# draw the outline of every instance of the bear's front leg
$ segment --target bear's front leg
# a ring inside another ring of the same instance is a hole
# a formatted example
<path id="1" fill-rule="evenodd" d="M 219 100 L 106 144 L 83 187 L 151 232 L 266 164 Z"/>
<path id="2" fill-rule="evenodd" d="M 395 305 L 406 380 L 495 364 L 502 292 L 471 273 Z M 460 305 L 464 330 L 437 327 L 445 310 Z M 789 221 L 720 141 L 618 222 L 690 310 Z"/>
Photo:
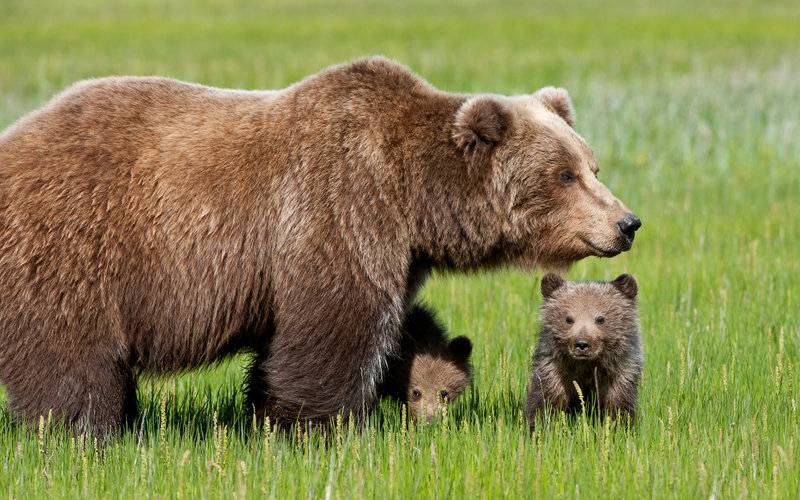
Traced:
<path id="1" fill-rule="evenodd" d="M 397 350 L 401 319 L 400 301 L 349 291 L 323 300 L 301 295 L 281 298 L 276 307 L 276 332 L 269 347 L 268 356 L 253 367 L 252 373 L 263 375 L 265 396 L 262 411 L 256 409 L 257 413 L 268 416 L 275 422 L 286 424 L 296 421 L 308 421 L 325 422 L 340 413 L 347 417 L 351 414 L 359 419 L 372 407 L 376 399 L 376 388 L 384 376 L 388 356 Z"/>

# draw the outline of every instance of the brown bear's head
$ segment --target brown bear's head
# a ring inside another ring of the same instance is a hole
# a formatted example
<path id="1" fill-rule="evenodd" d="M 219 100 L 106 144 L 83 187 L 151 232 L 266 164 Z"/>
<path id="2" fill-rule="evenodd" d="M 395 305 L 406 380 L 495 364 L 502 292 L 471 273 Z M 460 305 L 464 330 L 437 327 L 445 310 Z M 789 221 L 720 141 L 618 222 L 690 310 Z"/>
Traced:
<path id="1" fill-rule="evenodd" d="M 577 362 L 592 362 L 605 359 L 613 359 L 616 352 L 630 344 L 638 333 L 638 322 L 636 309 L 637 283 L 633 276 L 626 274 L 621 275 L 611 282 L 567 282 L 554 274 L 548 274 L 542 279 L 541 290 L 544 300 L 541 311 L 541 319 L 544 326 L 543 332 L 552 342 L 552 346 L 567 358 Z"/>
<path id="2" fill-rule="evenodd" d="M 414 356 L 410 370 L 407 392 L 407 402 L 410 414 L 412 418 L 424 420 L 429 423 L 444 411 L 445 406 L 457 398 L 466 388 L 469 384 L 471 379 L 471 369 L 469 361 L 472 345 L 468 337 L 460 336 L 449 341 L 441 352 L 421 353 Z"/>
<path id="3" fill-rule="evenodd" d="M 505 258 L 527 267 L 540 266 L 547 268 L 562 269 L 575 261 L 588 256 L 612 257 L 631 248 L 635 233 L 641 224 L 638 218 L 597 179 L 598 168 L 591 149 L 573 128 L 575 118 L 570 98 L 565 90 L 547 86 L 532 95 L 508 97 L 489 95 L 480 95 L 469 98 L 461 106 L 455 117 L 453 139 L 464 158 L 471 175 L 483 176 L 490 187 L 494 210 L 499 211 L 504 222 L 500 241 Z"/>

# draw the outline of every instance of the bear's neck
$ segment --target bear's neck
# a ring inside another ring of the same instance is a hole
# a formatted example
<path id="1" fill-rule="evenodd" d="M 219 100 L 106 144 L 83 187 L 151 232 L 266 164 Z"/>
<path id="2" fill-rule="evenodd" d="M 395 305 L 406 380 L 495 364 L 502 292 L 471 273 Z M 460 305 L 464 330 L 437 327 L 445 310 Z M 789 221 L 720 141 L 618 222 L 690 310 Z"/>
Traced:
<path id="1" fill-rule="evenodd" d="M 408 109 L 407 119 L 409 135 L 394 144 L 390 156 L 397 158 L 407 194 L 406 204 L 414 255 L 424 259 L 439 268 L 466 269 L 498 265 L 507 260 L 508 250 L 502 239 L 503 218 L 498 209 L 489 175 L 471 173 L 452 139 L 454 116 L 468 96 L 438 93 L 422 98 Z"/>

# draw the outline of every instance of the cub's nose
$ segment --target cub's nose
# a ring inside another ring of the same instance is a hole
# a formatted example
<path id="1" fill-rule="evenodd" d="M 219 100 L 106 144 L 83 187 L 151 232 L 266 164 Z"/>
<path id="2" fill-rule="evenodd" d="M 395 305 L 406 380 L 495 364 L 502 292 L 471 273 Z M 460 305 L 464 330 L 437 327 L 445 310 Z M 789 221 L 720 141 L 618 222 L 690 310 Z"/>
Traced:
<path id="1" fill-rule="evenodd" d="M 580 352 L 585 352 L 589 350 L 590 345 L 587 341 L 581 340 L 579 340 L 575 342 L 575 346 L 576 350 Z"/>
<path id="2" fill-rule="evenodd" d="M 634 238 L 635 233 L 642 225 L 641 221 L 636 215 L 632 213 L 628 213 L 624 218 L 617 223 L 617 225 L 620 231 L 631 243 Z"/>

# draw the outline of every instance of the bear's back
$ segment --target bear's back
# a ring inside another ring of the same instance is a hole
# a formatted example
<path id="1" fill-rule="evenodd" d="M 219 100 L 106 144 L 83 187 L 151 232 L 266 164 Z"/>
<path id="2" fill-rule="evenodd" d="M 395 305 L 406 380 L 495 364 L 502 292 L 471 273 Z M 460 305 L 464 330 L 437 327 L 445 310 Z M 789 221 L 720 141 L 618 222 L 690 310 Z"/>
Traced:
<path id="1" fill-rule="evenodd" d="M 44 168 L 48 170 L 92 164 L 91 157 L 97 155 L 104 165 L 122 166 L 131 163 L 146 147 L 156 147 L 164 136 L 207 126 L 211 123 L 223 123 L 259 109 L 260 102 L 270 100 L 274 93 L 253 91 L 227 91 L 160 77 L 108 77 L 79 82 L 55 97 L 41 109 L 24 117 L 0 135 L 0 168 L 8 175 L 24 170 Z M 73 166 L 69 159 L 81 159 Z"/>

